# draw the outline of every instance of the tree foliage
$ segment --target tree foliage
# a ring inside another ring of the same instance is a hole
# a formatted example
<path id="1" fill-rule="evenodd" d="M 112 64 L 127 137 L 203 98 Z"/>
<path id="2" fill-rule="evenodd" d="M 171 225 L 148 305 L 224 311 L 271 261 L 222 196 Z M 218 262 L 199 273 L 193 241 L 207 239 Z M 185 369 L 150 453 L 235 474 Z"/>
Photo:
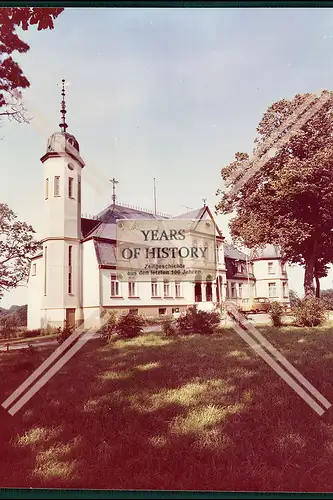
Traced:
<path id="1" fill-rule="evenodd" d="M 18 64 L 12 57 L 12 52 L 26 53 L 31 47 L 19 37 L 16 31 L 20 27 L 24 32 L 32 26 L 36 25 L 38 31 L 48 29 L 52 30 L 54 26 L 53 20 L 57 18 L 64 8 L 51 8 L 13 7 L 13 8 L 0 8 L 0 58 L 1 62 L 0 69 L 0 116 L 12 117 L 19 121 L 26 121 L 24 105 L 21 100 L 21 89 L 27 89 L 30 85 L 29 81 Z"/>
<path id="2" fill-rule="evenodd" d="M 281 249 L 285 260 L 295 264 L 299 264 L 305 267 L 304 284 L 305 295 L 314 295 L 313 281 L 316 268 L 318 277 L 327 273 L 327 264 L 333 261 L 333 126 L 332 103 L 333 93 L 324 90 L 322 95 L 331 96 L 329 100 L 281 147 L 274 154 L 238 191 L 216 192 L 222 197 L 216 207 L 217 212 L 225 214 L 235 214 L 230 223 L 231 234 L 234 240 L 249 248 L 259 247 L 268 244 L 277 244 Z M 283 99 L 271 105 L 265 113 L 257 129 L 254 152 L 260 149 L 265 152 L 265 141 L 308 98 L 310 94 L 297 95 L 291 100 Z M 234 179 L 236 169 L 240 167 L 245 170 L 249 154 L 237 152 L 234 161 L 221 169 L 222 180 L 234 187 L 237 183 Z M 291 130 L 288 125 L 277 137 L 282 138 Z"/>
<path id="3" fill-rule="evenodd" d="M 25 222 L 18 221 L 17 217 L 14 213 L 6 204 L 0 203 L 0 299 L 4 292 L 22 285 L 26 284 L 29 273 L 30 260 L 41 247 L 41 243 L 34 239 L 35 230 Z"/>

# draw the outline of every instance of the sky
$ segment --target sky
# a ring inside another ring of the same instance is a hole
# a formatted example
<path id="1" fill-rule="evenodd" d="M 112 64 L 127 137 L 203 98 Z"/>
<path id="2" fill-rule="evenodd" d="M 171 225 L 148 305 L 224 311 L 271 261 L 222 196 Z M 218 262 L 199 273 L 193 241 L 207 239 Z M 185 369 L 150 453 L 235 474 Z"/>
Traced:
<path id="1" fill-rule="evenodd" d="M 0 200 L 8 204 L 18 217 L 32 225 L 39 235 L 42 227 L 43 199 L 43 167 L 40 160 L 46 150 L 47 138 L 60 127 L 60 85 L 63 77 L 69 82 L 66 92 L 68 131 L 78 139 L 86 165 L 83 171 L 82 214 L 96 214 L 111 203 L 112 189 L 109 179 L 117 177 L 117 201 L 149 209 L 154 209 L 153 178 L 156 177 L 157 209 L 163 213 L 177 215 L 202 206 L 204 197 L 212 210 L 218 201 L 216 190 L 223 187 L 220 172 L 222 167 L 232 161 L 237 151 L 252 152 L 257 127 L 264 113 L 271 104 L 282 99 L 292 99 L 296 93 L 314 92 L 326 88 L 332 91 L 333 73 L 333 9 L 215 8 L 108 8 L 68 8 L 56 19 L 54 31 L 38 31 L 34 28 L 22 33 L 22 37 L 31 47 L 27 54 L 14 53 L 13 57 L 21 66 L 31 85 L 23 94 L 31 120 L 29 125 L 5 121 L 0 129 Z M 1 307 L 27 303 L 27 289 L 23 287 L 6 294 L 0 303 Z M 289 287 L 302 294 L 304 270 L 298 266 L 288 268 Z M 228 216 L 218 216 L 216 221 L 229 241 Z M 322 288 L 333 288 L 333 271 L 321 281 Z"/>

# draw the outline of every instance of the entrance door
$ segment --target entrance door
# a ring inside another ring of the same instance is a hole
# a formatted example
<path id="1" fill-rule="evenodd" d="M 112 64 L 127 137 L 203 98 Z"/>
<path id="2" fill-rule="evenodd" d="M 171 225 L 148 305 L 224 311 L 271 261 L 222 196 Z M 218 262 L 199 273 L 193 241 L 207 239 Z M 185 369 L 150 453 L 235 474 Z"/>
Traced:
<path id="1" fill-rule="evenodd" d="M 66 309 L 66 322 L 67 326 L 72 327 L 76 326 L 75 325 L 75 309 Z"/>

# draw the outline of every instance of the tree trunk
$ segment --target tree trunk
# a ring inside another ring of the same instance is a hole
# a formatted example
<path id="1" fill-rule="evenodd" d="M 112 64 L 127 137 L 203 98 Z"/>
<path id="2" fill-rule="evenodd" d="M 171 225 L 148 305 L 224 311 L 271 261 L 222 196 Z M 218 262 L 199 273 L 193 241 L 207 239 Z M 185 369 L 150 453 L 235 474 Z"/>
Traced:
<path id="1" fill-rule="evenodd" d="M 313 254 L 307 258 L 305 264 L 304 285 L 304 289 L 305 297 L 314 297 L 315 293 L 314 286 L 313 280 L 314 282 L 314 272 L 315 258 L 315 254 L 313 251 Z"/>
<path id="2" fill-rule="evenodd" d="M 320 278 L 315 273 L 315 277 L 316 289 L 315 296 L 318 298 L 320 298 Z"/>

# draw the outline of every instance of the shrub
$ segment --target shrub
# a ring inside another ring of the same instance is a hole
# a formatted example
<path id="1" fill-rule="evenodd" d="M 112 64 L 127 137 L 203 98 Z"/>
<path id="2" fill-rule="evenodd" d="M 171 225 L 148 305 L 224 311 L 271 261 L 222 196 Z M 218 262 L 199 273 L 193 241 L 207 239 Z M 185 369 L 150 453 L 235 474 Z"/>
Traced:
<path id="1" fill-rule="evenodd" d="M 106 320 L 105 324 L 101 327 L 100 331 L 100 335 L 104 341 L 109 342 L 112 336 L 112 335 L 116 333 L 117 323 L 117 315 L 116 313 L 113 309 L 112 311 L 108 311 L 106 314 Z"/>
<path id="2" fill-rule="evenodd" d="M 132 338 L 138 336 L 142 331 L 145 324 L 145 320 L 141 316 L 134 312 L 130 312 L 120 317 L 117 326 L 116 331 L 119 336 L 126 338 Z"/>
<path id="3" fill-rule="evenodd" d="M 177 330 L 182 334 L 186 335 L 195 333 L 204 334 L 212 334 L 220 324 L 220 316 L 218 312 L 212 311 L 208 311 L 198 310 L 196 306 L 194 305 L 187 309 L 186 313 L 183 313 L 176 321 Z"/>
<path id="4" fill-rule="evenodd" d="M 162 331 L 163 335 L 168 336 L 173 336 L 177 334 L 177 331 L 172 320 L 167 318 L 162 323 Z"/>
<path id="5" fill-rule="evenodd" d="M 35 329 L 31 330 L 27 330 L 23 332 L 22 333 L 22 337 L 25 338 L 30 338 L 38 336 L 42 335 L 41 334 L 41 330 L 39 329 Z"/>
<path id="6" fill-rule="evenodd" d="M 300 299 L 298 305 L 294 307 L 293 312 L 295 316 L 295 322 L 297 326 L 305 326 L 310 327 L 317 326 L 323 323 L 325 319 L 325 309 L 326 309 L 324 301 L 315 297 L 306 298 Z"/>
<path id="7" fill-rule="evenodd" d="M 2 319 L 1 324 L 1 328 L 2 326 L 1 332 L 1 336 L 6 339 L 8 340 L 13 337 L 17 329 L 17 323 L 14 317 L 12 316 L 6 316 Z"/>
<path id="8" fill-rule="evenodd" d="M 284 312 L 284 308 L 283 305 L 276 301 L 270 303 L 268 311 L 269 314 L 274 327 L 280 327 L 282 324 L 282 316 Z"/>
<path id="9" fill-rule="evenodd" d="M 69 326 L 66 320 L 63 328 L 59 327 L 57 330 L 58 334 L 57 335 L 57 340 L 59 344 L 63 343 L 73 332 L 75 328 L 75 326 Z"/>

